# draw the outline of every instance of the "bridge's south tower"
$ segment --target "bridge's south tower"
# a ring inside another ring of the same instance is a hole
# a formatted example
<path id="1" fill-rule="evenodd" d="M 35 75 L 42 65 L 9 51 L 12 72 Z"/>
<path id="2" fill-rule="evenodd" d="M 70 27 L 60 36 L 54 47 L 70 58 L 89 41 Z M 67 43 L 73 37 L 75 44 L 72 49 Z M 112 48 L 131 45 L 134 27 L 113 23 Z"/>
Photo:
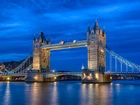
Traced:
<path id="1" fill-rule="evenodd" d="M 105 52 L 99 44 L 100 42 L 104 47 L 106 44 L 106 35 L 105 31 L 103 31 L 100 29 L 97 21 L 96 20 L 94 26 L 91 30 L 89 26 L 88 25 L 87 36 L 87 41 L 88 57 L 88 69 L 84 69 L 83 72 L 82 82 L 86 82 L 84 83 L 90 82 L 95 83 L 99 82 L 97 83 L 104 82 L 110 82 L 110 80 L 109 76 L 104 74 L 104 73 L 106 66 L 106 54 Z"/>
<path id="2" fill-rule="evenodd" d="M 41 49 L 40 47 L 44 45 L 51 43 L 49 42 L 51 41 L 47 40 L 46 39 L 43 32 L 41 32 L 39 37 L 37 38 L 34 37 L 33 46 L 33 70 L 37 70 L 40 71 L 40 70 L 45 72 L 48 71 L 49 71 L 50 61 L 49 62 L 50 55 L 50 51 L 45 49 Z"/>
<path id="3" fill-rule="evenodd" d="M 96 20 L 94 26 L 91 30 L 89 26 L 88 25 L 87 36 L 88 52 L 88 69 L 92 71 L 104 72 L 103 71 L 105 70 L 105 66 L 106 64 L 105 65 L 106 60 L 105 57 L 106 55 L 104 50 L 99 46 L 98 42 L 103 43 L 101 44 L 106 45 L 106 36 L 105 31 L 103 31 L 100 29 L 97 21 Z"/>

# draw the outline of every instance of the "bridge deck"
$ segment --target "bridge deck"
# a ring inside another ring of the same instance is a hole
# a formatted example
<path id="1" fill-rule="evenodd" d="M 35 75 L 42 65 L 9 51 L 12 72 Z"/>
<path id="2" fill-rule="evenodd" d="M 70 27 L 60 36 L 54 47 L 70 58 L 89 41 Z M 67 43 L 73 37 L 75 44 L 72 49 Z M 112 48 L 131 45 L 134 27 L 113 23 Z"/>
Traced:
<path id="1" fill-rule="evenodd" d="M 44 76 L 46 78 L 57 77 L 58 76 L 65 75 L 69 75 L 78 76 L 82 77 L 82 72 L 58 72 L 50 73 L 52 72 L 48 73 L 45 73 Z"/>
<path id="2" fill-rule="evenodd" d="M 0 76 L 27 76 L 27 73 L 16 73 L 14 74 L 0 74 Z"/>
<path id="3" fill-rule="evenodd" d="M 87 41 L 85 40 L 81 40 L 83 41 L 72 42 L 68 42 L 61 44 L 62 43 L 53 44 L 45 45 L 40 48 L 46 49 L 53 50 L 67 49 L 72 48 L 84 47 L 87 47 Z"/>

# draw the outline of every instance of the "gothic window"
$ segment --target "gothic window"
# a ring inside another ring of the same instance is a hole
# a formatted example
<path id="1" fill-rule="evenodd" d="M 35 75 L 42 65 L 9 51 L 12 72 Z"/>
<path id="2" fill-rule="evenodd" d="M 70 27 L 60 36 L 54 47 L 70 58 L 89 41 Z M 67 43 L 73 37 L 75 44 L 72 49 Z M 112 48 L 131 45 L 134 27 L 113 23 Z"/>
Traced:
<path id="1" fill-rule="evenodd" d="M 91 41 L 95 40 L 94 39 L 94 37 L 91 37 Z"/>
<path id="2" fill-rule="evenodd" d="M 101 43 L 102 43 L 101 39 L 100 42 Z"/>

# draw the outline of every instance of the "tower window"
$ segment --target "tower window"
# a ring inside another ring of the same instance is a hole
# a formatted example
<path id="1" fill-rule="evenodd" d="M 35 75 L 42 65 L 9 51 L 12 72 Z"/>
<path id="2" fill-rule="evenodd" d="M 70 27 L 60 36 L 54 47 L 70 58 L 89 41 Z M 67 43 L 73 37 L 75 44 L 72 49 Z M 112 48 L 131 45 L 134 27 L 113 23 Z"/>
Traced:
<path id="1" fill-rule="evenodd" d="M 101 45 L 102 43 L 102 41 L 100 40 Z"/>

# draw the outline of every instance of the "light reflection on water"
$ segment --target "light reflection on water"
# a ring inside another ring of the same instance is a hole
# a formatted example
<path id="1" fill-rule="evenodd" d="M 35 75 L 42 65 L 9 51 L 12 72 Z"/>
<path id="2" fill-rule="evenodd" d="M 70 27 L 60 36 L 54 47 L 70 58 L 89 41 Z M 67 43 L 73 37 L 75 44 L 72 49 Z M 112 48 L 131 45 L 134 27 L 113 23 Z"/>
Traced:
<path id="1" fill-rule="evenodd" d="M 4 97 L 3 99 L 5 104 L 5 105 L 9 105 L 10 103 L 10 83 L 8 82 L 7 81 L 6 86 Z"/>
<path id="2" fill-rule="evenodd" d="M 139 98 L 140 90 L 139 92 L 140 86 L 140 85 L 132 85 L 114 84 L 82 84 L 79 82 L 64 82 L 44 83 L 34 83 L 14 82 L 0 82 L 0 105 L 139 105 Z"/>

